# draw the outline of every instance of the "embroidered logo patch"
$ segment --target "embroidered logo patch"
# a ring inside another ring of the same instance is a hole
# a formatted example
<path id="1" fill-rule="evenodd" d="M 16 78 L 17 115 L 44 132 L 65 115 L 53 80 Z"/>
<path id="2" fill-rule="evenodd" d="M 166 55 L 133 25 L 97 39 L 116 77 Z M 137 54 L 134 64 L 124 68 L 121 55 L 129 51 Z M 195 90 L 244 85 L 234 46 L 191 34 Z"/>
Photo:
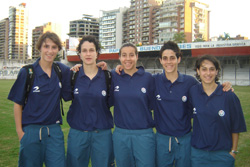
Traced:
<path id="1" fill-rule="evenodd" d="M 33 72 L 31 68 L 27 69 L 29 70 L 29 74 L 33 74 Z"/>
<path id="2" fill-rule="evenodd" d="M 185 96 L 183 96 L 182 99 L 183 102 L 186 102 L 187 101 L 187 97 Z"/>
<path id="3" fill-rule="evenodd" d="M 225 112 L 222 110 L 221 109 L 218 113 L 218 115 L 222 117 L 225 116 Z"/>
<path id="4" fill-rule="evenodd" d="M 102 92 L 103 97 L 104 96 L 106 96 L 106 91 L 104 89 Z"/>
<path id="5" fill-rule="evenodd" d="M 142 93 L 146 93 L 146 89 L 144 87 L 142 88 L 141 89 Z"/>

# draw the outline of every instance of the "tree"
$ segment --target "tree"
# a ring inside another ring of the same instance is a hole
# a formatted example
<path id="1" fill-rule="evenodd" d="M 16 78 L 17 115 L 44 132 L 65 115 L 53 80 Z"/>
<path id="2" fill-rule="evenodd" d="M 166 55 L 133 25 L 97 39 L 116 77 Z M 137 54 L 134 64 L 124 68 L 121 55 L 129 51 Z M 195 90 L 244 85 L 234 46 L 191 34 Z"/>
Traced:
<path id="1" fill-rule="evenodd" d="M 140 41 L 137 45 L 136 43 L 136 46 L 142 46 L 142 43 Z"/>
<path id="2" fill-rule="evenodd" d="M 225 33 L 224 31 L 224 38 L 221 34 L 218 39 L 219 40 L 230 40 L 231 37 L 230 37 L 229 33 Z"/>
<path id="3" fill-rule="evenodd" d="M 186 41 L 185 37 L 187 36 L 183 33 L 185 32 L 182 32 L 174 34 L 173 41 L 177 43 L 185 43 Z"/>
<path id="4" fill-rule="evenodd" d="M 229 33 L 225 33 L 224 31 L 224 37 L 225 39 L 223 40 L 229 40 L 230 38 L 230 37 Z"/>
<path id="5" fill-rule="evenodd" d="M 197 38 L 192 42 L 203 42 L 206 41 L 202 38 Z"/>
<path id="6" fill-rule="evenodd" d="M 56 61 L 60 61 L 62 57 L 59 53 L 58 53 L 55 59 L 53 60 Z"/>

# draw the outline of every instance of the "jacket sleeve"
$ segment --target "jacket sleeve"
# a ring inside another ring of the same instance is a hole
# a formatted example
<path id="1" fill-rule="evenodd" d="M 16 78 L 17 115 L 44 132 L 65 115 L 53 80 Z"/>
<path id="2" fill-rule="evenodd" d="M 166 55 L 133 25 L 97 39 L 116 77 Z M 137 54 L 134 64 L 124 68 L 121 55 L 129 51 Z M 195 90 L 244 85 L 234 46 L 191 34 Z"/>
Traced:
<path id="1" fill-rule="evenodd" d="M 25 101 L 25 96 L 26 92 L 25 88 L 27 75 L 26 69 L 22 68 L 21 68 L 18 74 L 17 78 L 12 87 L 9 93 L 8 98 L 10 100 L 20 105 L 24 105 Z"/>

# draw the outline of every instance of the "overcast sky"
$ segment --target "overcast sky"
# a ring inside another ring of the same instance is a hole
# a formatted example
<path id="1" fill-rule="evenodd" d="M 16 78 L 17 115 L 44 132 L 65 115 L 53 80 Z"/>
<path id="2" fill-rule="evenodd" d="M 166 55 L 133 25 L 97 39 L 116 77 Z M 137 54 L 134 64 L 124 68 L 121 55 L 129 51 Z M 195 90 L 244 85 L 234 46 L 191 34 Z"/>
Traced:
<path id="1" fill-rule="evenodd" d="M 61 38 L 67 38 L 66 33 L 70 32 L 69 31 L 69 21 L 79 19 L 82 17 L 82 14 L 88 14 L 96 16 L 94 17 L 99 17 L 100 10 L 110 10 L 125 6 L 130 7 L 130 0 L 69 0 L 65 1 L 57 0 L 4 0 L 0 6 L 0 20 L 8 17 L 8 12 L 9 6 L 18 6 L 20 3 L 25 2 L 29 11 L 29 31 L 32 31 L 36 26 L 40 26 L 48 22 L 54 22 L 62 24 L 62 33 L 65 35 Z M 211 16 L 210 23 L 210 37 L 217 36 L 224 33 L 224 32 L 229 33 L 232 38 L 239 34 L 246 36 L 250 39 L 250 23 L 249 16 L 250 0 L 199 0 L 206 2 L 210 5 Z"/>

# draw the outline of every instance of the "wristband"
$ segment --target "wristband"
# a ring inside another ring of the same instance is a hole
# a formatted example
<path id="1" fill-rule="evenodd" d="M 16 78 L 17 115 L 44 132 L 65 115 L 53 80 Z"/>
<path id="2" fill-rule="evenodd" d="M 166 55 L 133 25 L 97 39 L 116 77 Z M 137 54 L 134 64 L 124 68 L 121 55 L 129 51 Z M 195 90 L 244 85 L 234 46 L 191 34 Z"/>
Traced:
<path id="1" fill-rule="evenodd" d="M 237 155 L 238 153 L 239 152 L 235 150 L 231 150 L 231 152 Z"/>

